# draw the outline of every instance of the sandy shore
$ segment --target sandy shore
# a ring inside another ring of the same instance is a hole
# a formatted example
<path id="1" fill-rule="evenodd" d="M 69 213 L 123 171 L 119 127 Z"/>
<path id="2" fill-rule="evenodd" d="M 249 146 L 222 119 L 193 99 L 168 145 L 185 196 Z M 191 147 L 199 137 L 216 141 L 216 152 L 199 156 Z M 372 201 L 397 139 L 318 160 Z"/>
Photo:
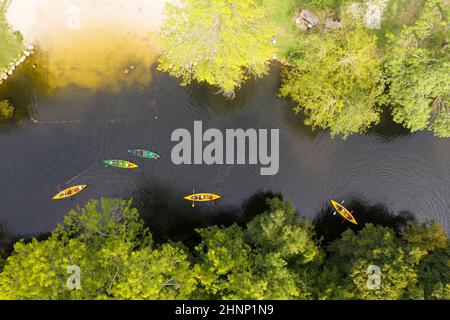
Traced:
<path id="1" fill-rule="evenodd" d="M 163 20 L 163 13 L 164 3 L 168 0 L 13 0 L 7 12 L 7 18 L 14 29 L 20 31 L 23 35 L 26 42 L 33 43 L 40 40 L 54 33 L 63 31 L 72 32 L 77 29 L 77 25 L 79 22 L 79 29 L 88 28 L 106 28 L 124 32 L 140 33 L 144 34 L 156 30 L 161 24 Z"/>
<path id="2" fill-rule="evenodd" d="M 150 69 L 156 62 L 161 50 L 154 34 L 163 21 L 163 11 L 165 2 L 174 0 L 13 0 L 7 12 L 7 18 L 13 29 L 20 31 L 24 37 L 25 43 L 36 45 L 39 57 L 45 60 L 36 62 L 38 72 L 44 73 L 48 86 L 52 88 L 63 87 L 74 84 L 84 88 L 118 90 L 125 85 L 132 88 L 140 87 L 144 88 L 152 81 L 152 73 Z"/>

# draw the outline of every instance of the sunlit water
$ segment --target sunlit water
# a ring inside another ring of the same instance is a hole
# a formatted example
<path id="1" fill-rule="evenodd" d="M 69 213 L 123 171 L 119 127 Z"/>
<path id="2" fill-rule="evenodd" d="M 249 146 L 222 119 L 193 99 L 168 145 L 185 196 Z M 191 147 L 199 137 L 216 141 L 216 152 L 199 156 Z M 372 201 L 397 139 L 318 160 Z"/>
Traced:
<path id="1" fill-rule="evenodd" d="M 278 98 L 276 93 L 279 86 L 279 67 L 275 65 L 269 75 L 261 80 L 248 82 L 231 102 L 216 95 L 214 89 L 202 86 L 180 87 L 177 80 L 157 71 L 155 65 L 159 50 L 149 32 L 134 33 L 122 26 L 118 28 L 103 23 L 72 32 L 54 32 L 37 39 L 38 53 L 21 68 L 5 86 L 0 87 L 0 98 L 9 98 L 17 107 L 15 121 L 0 127 L 0 224 L 13 234 L 35 234 L 53 229 L 70 209 L 94 198 L 106 197 L 135 198 L 135 204 L 143 208 L 143 215 L 161 230 L 169 229 L 191 219 L 208 219 L 208 215 L 227 214 L 259 190 L 268 190 L 281 193 L 297 207 L 299 214 L 312 218 L 321 212 L 330 197 L 342 200 L 361 199 L 370 204 L 384 204 L 392 213 L 411 212 L 419 221 L 432 218 L 449 230 L 450 200 L 450 139 L 438 139 L 427 133 L 410 134 L 387 119 L 367 134 L 353 136 L 346 140 L 333 139 L 324 131 L 311 132 L 292 111 L 292 103 Z M 174 166 L 169 156 L 174 145 L 170 140 L 171 133 L 178 128 L 192 129 L 194 120 L 202 120 L 205 128 L 233 128 L 280 129 L 280 172 L 275 176 L 260 176 L 259 166 L 239 165 L 190 165 Z M 194 209 L 183 197 L 194 190 L 222 194 L 219 204 L 204 204 Z M 88 189 L 73 199 L 59 202 L 50 200 L 59 188 L 81 183 L 89 185 Z M 162 158 L 158 161 L 129 158 L 127 150 L 136 147 L 148 147 L 161 154 Z M 102 160 L 113 158 L 132 160 L 141 166 L 136 170 L 122 170 L 102 167 Z"/>

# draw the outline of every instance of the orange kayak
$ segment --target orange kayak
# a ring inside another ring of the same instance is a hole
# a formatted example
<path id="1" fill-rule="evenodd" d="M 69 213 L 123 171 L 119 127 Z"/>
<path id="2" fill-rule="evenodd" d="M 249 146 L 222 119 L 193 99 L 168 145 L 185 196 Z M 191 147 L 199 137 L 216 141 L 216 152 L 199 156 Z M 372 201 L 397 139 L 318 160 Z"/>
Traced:
<path id="1" fill-rule="evenodd" d="M 78 185 L 66 189 L 63 191 L 62 191 L 53 197 L 53 200 L 59 200 L 69 198 L 74 196 L 82 191 L 87 188 L 87 185 Z"/>
<path id="2" fill-rule="evenodd" d="M 338 202 L 332 199 L 330 199 L 330 201 L 333 206 L 338 213 L 345 219 L 352 223 L 357 225 L 358 224 L 356 220 L 353 216 L 351 212 L 341 204 Z"/>

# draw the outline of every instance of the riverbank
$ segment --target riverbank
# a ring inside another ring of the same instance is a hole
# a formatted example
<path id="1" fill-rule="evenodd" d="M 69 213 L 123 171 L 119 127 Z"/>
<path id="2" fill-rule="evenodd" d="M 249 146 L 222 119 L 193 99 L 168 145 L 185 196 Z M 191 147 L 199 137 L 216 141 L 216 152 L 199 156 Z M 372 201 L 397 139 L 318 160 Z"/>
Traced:
<path id="1" fill-rule="evenodd" d="M 92 0 L 88 1 L 84 0 L 14 0 L 11 4 L 7 12 L 7 19 L 14 29 L 20 31 L 26 42 L 34 43 L 35 41 L 42 42 L 44 36 L 53 35 L 62 29 L 66 32 L 72 32 L 86 28 L 99 27 L 112 27 L 115 31 L 118 27 L 125 28 L 121 31 L 143 34 L 156 31 L 163 22 L 163 16 L 164 4 L 169 0 Z"/>
<path id="2" fill-rule="evenodd" d="M 26 43 L 31 43 L 40 51 L 34 62 L 37 66 L 36 71 L 45 74 L 49 88 L 60 88 L 74 85 L 92 90 L 99 89 L 116 92 L 125 87 L 146 87 L 152 80 L 151 66 L 155 64 L 162 50 L 157 41 L 155 34 L 162 23 L 165 0 L 97 0 L 93 1 L 79 0 L 14 0 L 6 13 L 11 26 L 22 34 Z"/>
<path id="3" fill-rule="evenodd" d="M 23 63 L 32 55 L 35 53 L 35 47 L 32 45 L 26 45 L 24 50 L 15 58 L 9 63 L 6 69 L 2 69 L 5 71 L 0 72 L 0 85 L 4 83 L 9 77 L 13 75 L 17 68 Z"/>

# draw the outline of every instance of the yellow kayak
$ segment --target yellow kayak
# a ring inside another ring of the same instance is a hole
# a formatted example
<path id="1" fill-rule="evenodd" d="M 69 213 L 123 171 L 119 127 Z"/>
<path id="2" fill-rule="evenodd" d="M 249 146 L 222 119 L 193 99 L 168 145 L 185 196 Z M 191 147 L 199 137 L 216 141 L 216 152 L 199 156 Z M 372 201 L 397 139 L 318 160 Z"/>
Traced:
<path id="1" fill-rule="evenodd" d="M 77 185 L 79 186 L 74 186 L 64 190 L 65 191 L 62 191 L 55 196 L 54 195 L 53 200 L 59 200 L 69 198 L 73 196 L 74 196 L 82 191 L 86 188 L 87 188 L 87 185 Z"/>
<path id="2" fill-rule="evenodd" d="M 330 199 L 330 201 L 333 206 L 340 215 L 345 219 L 352 223 L 357 225 L 358 224 L 357 222 L 350 211 L 341 204 L 338 202 L 332 199 Z"/>
<path id="3" fill-rule="evenodd" d="M 139 168 L 137 167 L 139 166 L 134 163 L 128 161 L 122 160 L 105 160 L 103 162 L 105 166 L 106 167 L 110 166 L 113 167 L 125 169 L 132 169 Z"/>
<path id="4" fill-rule="evenodd" d="M 213 201 L 218 199 L 222 197 L 220 196 L 215 194 L 209 193 L 197 193 L 184 197 L 185 201 L 186 200 L 194 202 L 202 202 Z"/>

